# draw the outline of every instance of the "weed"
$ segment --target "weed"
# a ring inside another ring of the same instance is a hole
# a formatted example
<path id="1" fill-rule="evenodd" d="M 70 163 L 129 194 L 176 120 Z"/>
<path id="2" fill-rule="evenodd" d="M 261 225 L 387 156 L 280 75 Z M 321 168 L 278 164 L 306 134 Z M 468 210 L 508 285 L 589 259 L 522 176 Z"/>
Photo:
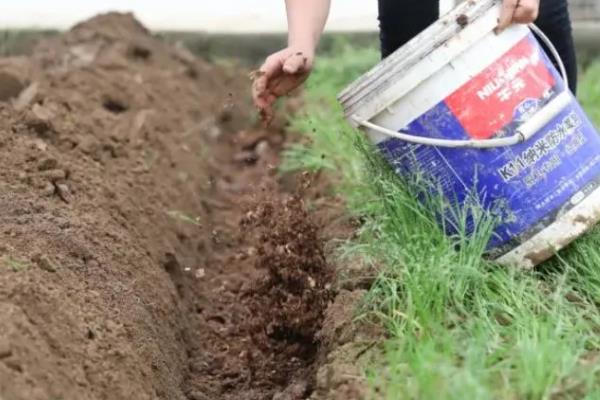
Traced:
<path id="1" fill-rule="evenodd" d="M 581 103 L 597 128 L 600 128 L 600 61 L 591 64 L 583 73 L 579 86 L 579 92 L 578 96 Z"/>
<path id="2" fill-rule="evenodd" d="M 31 266 L 25 262 L 19 260 L 8 256 L 3 256 L 2 260 L 6 267 L 15 272 L 16 272 L 22 271 L 27 269 Z"/>
<path id="3" fill-rule="evenodd" d="M 57 34 L 57 31 L 51 30 L 0 30 L 0 57 L 4 57 L 18 55 L 26 54 L 33 48 L 35 44 L 40 38 L 52 36 Z"/>
<path id="4" fill-rule="evenodd" d="M 192 217 L 181 211 L 177 210 L 171 210 L 166 212 L 166 214 L 170 217 L 186 223 L 198 226 L 201 226 L 200 221 L 200 217 Z"/>

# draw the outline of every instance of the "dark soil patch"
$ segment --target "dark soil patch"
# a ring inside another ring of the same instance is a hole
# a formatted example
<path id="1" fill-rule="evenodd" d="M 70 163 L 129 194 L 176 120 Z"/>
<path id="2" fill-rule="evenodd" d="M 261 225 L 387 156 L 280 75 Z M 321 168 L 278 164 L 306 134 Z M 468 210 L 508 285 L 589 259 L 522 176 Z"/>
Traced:
<path id="1" fill-rule="evenodd" d="M 315 374 L 323 358 L 323 343 L 332 343 L 322 323 L 337 319 L 325 311 L 333 299 L 333 272 L 325 260 L 321 225 L 306 211 L 301 196 L 285 193 L 274 175 L 279 152 L 287 139 L 277 123 L 269 130 L 248 126 L 251 109 L 245 72 L 227 72 L 193 58 L 186 50 L 158 42 L 129 14 L 107 14 L 78 25 L 66 34 L 41 43 L 28 59 L 0 60 L 0 72 L 8 75 L 0 104 L 0 280 L 0 397 L 12 400 L 85 399 L 302 399 L 316 388 Z M 334 201 L 318 217 L 330 222 L 339 216 L 339 203 Z M 314 191 L 306 195 L 319 202 L 326 198 Z"/>
<path id="2" fill-rule="evenodd" d="M 265 365 L 254 366 L 253 376 L 273 379 L 278 386 L 290 382 L 296 382 L 295 391 L 301 392 L 298 398 L 303 398 L 314 389 L 315 362 L 319 348 L 317 334 L 321 328 L 326 308 L 333 297 L 332 287 L 334 272 L 326 261 L 319 229 L 307 212 L 300 195 L 293 195 L 286 199 L 266 200 L 248 212 L 242 222 L 242 227 L 259 229 L 257 253 L 255 267 L 267 273 L 257 280 L 244 296 L 253 317 L 249 322 L 252 341 L 263 353 L 270 354 Z M 278 371 L 274 377 L 270 374 L 273 370 Z"/>

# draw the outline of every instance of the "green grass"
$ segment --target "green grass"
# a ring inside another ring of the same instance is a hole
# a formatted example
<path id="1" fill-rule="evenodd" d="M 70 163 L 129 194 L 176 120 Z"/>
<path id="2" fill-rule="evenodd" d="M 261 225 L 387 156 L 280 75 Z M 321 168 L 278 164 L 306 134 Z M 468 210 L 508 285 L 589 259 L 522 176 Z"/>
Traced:
<path id="1" fill-rule="evenodd" d="M 200 221 L 200 217 L 193 217 L 181 211 L 177 210 L 170 210 L 166 212 L 167 215 L 172 218 L 183 222 L 189 224 L 199 226 L 201 226 Z"/>
<path id="2" fill-rule="evenodd" d="M 0 57 L 23 55 L 28 54 L 40 39 L 56 35 L 59 31 L 53 30 L 19 29 L 15 30 L 0 30 Z"/>
<path id="3" fill-rule="evenodd" d="M 10 256 L 5 256 L 1 258 L 1 260 L 5 267 L 9 269 L 14 272 L 17 272 L 25 270 L 29 268 L 30 266 L 29 264 L 23 261 L 9 257 Z"/>
<path id="4" fill-rule="evenodd" d="M 579 84 L 579 99 L 581 103 L 590 117 L 595 123 L 596 127 L 600 127 L 600 61 L 591 64 L 582 75 L 582 78 Z"/>
<path id="5" fill-rule="evenodd" d="M 340 257 L 361 257 L 375 268 L 378 275 L 362 306 L 361 318 L 374 319 L 385 326 L 389 335 L 382 359 L 370 365 L 366 372 L 374 399 L 557 399 L 600 398 L 600 313 L 596 307 L 600 302 L 600 229 L 595 230 L 536 271 L 526 271 L 503 268 L 483 260 L 481 256 L 495 221 L 488 214 L 478 213 L 476 234 L 467 237 L 464 221 L 457 235 L 448 238 L 435 222 L 434 214 L 448 205 L 432 195 L 424 203 L 415 201 L 414 186 L 402 181 L 373 153 L 361 135 L 349 128 L 343 119 L 334 95 L 377 61 L 376 51 L 339 46 L 336 57 L 321 58 L 307 86 L 305 112 L 293 118 L 291 130 L 305 133 L 305 143 L 290 147 L 281 170 L 313 169 L 327 171 L 338 183 L 335 188 L 347 199 L 348 212 L 364 221 L 356 238 L 340 247 Z M 599 124 L 600 91 L 598 86 L 600 66 L 597 62 L 582 76 L 580 98 L 592 118 Z M 479 209 L 475 206 L 456 211 L 459 218 Z"/>
<path id="6" fill-rule="evenodd" d="M 224 59 L 229 60 L 233 59 L 237 62 L 254 67 L 264 61 L 266 57 L 274 51 L 284 48 L 287 42 L 287 34 L 283 33 L 228 34 L 224 33 L 189 32 L 167 32 L 157 33 L 160 37 L 172 42 L 181 42 L 195 54 L 200 57 L 211 62 L 217 62 Z M 377 33 L 373 32 L 339 33 L 325 33 L 319 45 L 319 52 L 328 53 L 335 47 L 335 43 L 342 37 L 346 40 L 350 40 L 355 46 L 364 47 L 374 47 L 377 43 Z"/>

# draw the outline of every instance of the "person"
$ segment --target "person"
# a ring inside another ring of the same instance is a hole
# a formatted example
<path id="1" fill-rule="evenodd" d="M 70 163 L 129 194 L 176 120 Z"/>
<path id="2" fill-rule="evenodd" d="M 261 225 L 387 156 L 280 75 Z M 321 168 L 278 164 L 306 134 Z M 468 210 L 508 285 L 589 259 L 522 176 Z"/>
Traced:
<path id="1" fill-rule="evenodd" d="M 270 55 L 259 69 L 252 88 L 254 102 L 264 119 L 269 120 L 272 116 L 272 106 L 278 98 L 287 94 L 301 85 L 309 76 L 314 63 L 315 52 L 329 13 L 330 0 L 286 0 L 288 27 L 288 46 L 282 50 Z M 566 67 L 570 88 L 575 94 L 577 75 L 577 67 L 567 0 L 543 0 L 540 6 L 540 0 L 503 0 L 496 32 L 500 32 L 513 23 L 536 23 L 555 45 Z M 379 18 L 381 55 L 385 58 L 439 18 L 439 0 L 379 0 Z"/>

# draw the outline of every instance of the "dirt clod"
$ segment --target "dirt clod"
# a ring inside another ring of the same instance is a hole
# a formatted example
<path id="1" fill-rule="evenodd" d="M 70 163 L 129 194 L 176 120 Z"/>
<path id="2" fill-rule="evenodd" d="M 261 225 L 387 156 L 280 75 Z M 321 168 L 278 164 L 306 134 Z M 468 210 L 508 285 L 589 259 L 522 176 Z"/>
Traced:
<path id="1" fill-rule="evenodd" d="M 255 148 L 255 152 L 258 157 L 262 157 L 268 154 L 270 145 L 268 141 L 264 140 L 258 143 Z"/>
<path id="2" fill-rule="evenodd" d="M 61 184 L 56 184 L 56 192 L 60 199 L 67 203 L 71 202 L 71 190 L 70 190 L 68 185 L 64 183 L 59 183 Z"/>
<path id="3" fill-rule="evenodd" d="M 117 114 L 127 111 L 128 107 L 125 103 L 117 99 L 111 98 L 106 98 L 103 102 L 102 104 L 105 109 L 110 112 Z"/>
<path id="4" fill-rule="evenodd" d="M 39 171 L 44 171 L 51 170 L 57 168 L 59 162 L 55 159 L 57 158 L 50 157 L 42 159 L 39 163 L 37 167 Z"/>
<path id="5" fill-rule="evenodd" d="M 301 400 L 305 399 L 309 392 L 308 386 L 306 382 L 299 382 L 289 386 L 283 391 L 278 393 L 273 396 L 273 400 Z"/>
<path id="6" fill-rule="evenodd" d="M 49 272 L 56 272 L 56 268 L 50 260 L 46 255 L 39 254 L 35 254 L 33 258 L 33 262 L 37 264 L 42 270 Z"/>
<path id="7" fill-rule="evenodd" d="M 241 151 L 236 154 L 233 156 L 233 160 L 238 163 L 241 163 L 252 164 L 256 162 L 258 158 L 256 153 L 253 151 L 248 151 L 244 150 L 246 151 Z"/>
<path id="8" fill-rule="evenodd" d="M 0 101 L 7 101 L 14 98 L 18 97 L 21 92 L 24 88 L 23 82 L 22 82 L 15 76 L 11 74 L 6 72 L 0 71 Z"/>
<path id="9" fill-rule="evenodd" d="M 457 17 L 456 22 L 461 28 L 465 28 L 469 23 L 469 19 L 468 18 L 465 14 L 462 14 Z"/>
<path id="10" fill-rule="evenodd" d="M 11 356 L 12 356 L 12 349 L 9 342 L 6 340 L 1 340 L 0 338 L 0 360 L 7 358 Z"/>
<path id="11" fill-rule="evenodd" d="M 13 104 L 14 108 L 18 111 L 22 110 L 29 106 L 33 101 L 38 94 L 39 86 L 38 82 L 34 82 L 22 91 L 19 96 L 15 100 Z"/>

